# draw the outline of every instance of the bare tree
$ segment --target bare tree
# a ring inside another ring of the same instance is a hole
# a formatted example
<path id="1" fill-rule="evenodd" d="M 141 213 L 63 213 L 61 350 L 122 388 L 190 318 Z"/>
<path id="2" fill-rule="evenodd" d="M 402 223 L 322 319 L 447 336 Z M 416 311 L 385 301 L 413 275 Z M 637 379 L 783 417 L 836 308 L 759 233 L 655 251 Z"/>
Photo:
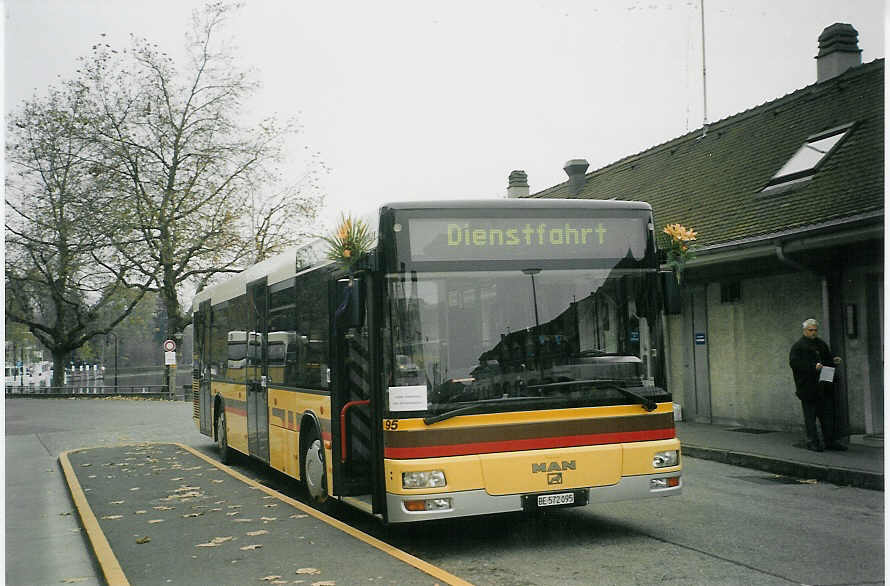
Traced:
<path id="1" fill-rule="evenodd" d="M 147 40 L 134 37 L 131 49 L 119 52 L 104 44 L 95 45 L 92 57 L 83 61 L 81 84 L 96 103 L 94 135 L 102 148 L 96 160 L 120 197 L 114 214 L 107 216 L 113 230 L 128 232 L 128 243 L 119 252 L 151 282 L 150 289 L 159 292 L 166 306 L 168 338 L 183 330 L 191 321 L 183 295 L 201 288 L 219 273 L 236 272 L 248 264 L 301 240 L 322 201 L 310 184 L 284 181 L 280 170 L 284 159 L 286 140 L 300 129 L 294 121 L 280 123 L 272 117 L 247 127 L 245 103 L 257 88 L 247 72 L 235 66 L 231 43 L 219 35 L 226 19 L 235 8 L 225 3 L 213 3 L 195 14 L 192 32 L 188 37 L 188 59 L 180 69 L 169 56 Z"/>
<path id="2" fill-rule="evenodd" d="M 131 312 L 142 294 L 128 292 L 131 277 L 136 276 L 113 244 L 118 232 L 97 230 L 93 219 L 107 211 L 114 197 L 93 163 L 95 155 L 87 130 L 91 122 L 89 100 L 81 88 L 68 84 L 50 90 L 47 97 L 26 101 L 8 120 L 7 136 L 5 306 L 6 319 L 24 325 L 52 353 L 54 368 L 52 385 L 63 385 L 64 370 L 72 353 L 98 334 L 106 333 Z"/>

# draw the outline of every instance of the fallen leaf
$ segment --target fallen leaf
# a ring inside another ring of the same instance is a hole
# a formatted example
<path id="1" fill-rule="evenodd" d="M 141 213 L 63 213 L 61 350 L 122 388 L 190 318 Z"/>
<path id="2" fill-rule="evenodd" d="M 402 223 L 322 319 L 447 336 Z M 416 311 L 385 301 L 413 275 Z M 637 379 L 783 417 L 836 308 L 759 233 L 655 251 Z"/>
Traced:
<path id="1" fill-rule="evenodd" d="M 144 544 L 149 542 L 152 540 L 147 536 L 145 536 L 141 538 L 136 540 L 136 543 L 139 544 Z"/>
<path id="2" fill-rule="evenodd" d="M 296 570 L 296 574 L 303 574 L 314 575 L 319 574 L 322 572 L 321 571 L 315 568 L 301 568 Z"/>
<path id="3" fill-rule="evenodd" d="M 132 491 L 136 491 L 140 490 L 140 487 L 134 487 L 130 489 L 131 493 Z"/>
<path id="4" fill-rule="evenodd" d="M 146 514 L 147 512 L 147 510 L 138 510 L 134 512 L 136 513 L 135 514 L 141 515 L 142 514 Z"/>
<path id="5" fill-rule="evenodd" d="M 107 516 L 103 516 L 102 519 L 106 519 L 111 520 L 119 519 L 123 518 L 123 515 L 105 515 Z"/>
<path id="6" fill-rule="evenodd" d="M 166 511 L 167 510 L 173 510 L 176 508 L 174 507 L 173 507 L 161 505 L 162 506 L 158 506 L 152 507 L 156 510 Z"/>
<path id="7" fill-rule="evenodd" d="M 76 583 L 83 582 L 87 581 L 88 577 L 78 577 L 74 578 L 66 578 L 61 581 L 63 583 Z"/>
<path id="8" fill-rule="evenodd" d="M 85 463 L 80 465 L 83 467 L 89 467 L 93 465 L 90 463 Z"/>
<path id="9" fill-rule="evenodd" d="M 321 581 L 317 582 L 313 582 L 311 586 L 336 586 L 336 582 L 334 581 Z"/>
<path id="10" fill-rule="evenodd" d="M 241 505 L 229 505 L 228 508 L 231 509 L 235 509 L 240 508 L 243 506 Z M 220 501 L 216 503 L 214 504 L 220 504 L 226 501 Z"/>
<path id="11" fill-rule="evenodd" d="M 258 530 L 256 531 L 247 532 L 248 537 L 249 536 L 256 536 L 260 535 L 267 534 L 270 532 L 266 530 Z"/>
<path id="12" fill-rule="evenodd" d="M 222 483 L 225 481 L 221 479 L 215 479 L 211 481 L 214 483 Z"/>
<path id="13" fill-rule="evenodd" d="M 150 524 L 154 524 L 159 523 L 165 521 L 162 519 L 155 519 L 147 521 Z"/>
<path id="14" fill-rule="evenodd" d="M 267 504 L 263 506 L 266 508 L 271 508 L 278 507 L 278 504 L 274 503 L 270 504 Z"/>
<path id="15" fill-rule="evenodd" d="M 281 578 L 281 576 L 277 575 L 269 575 L 271 576 L 266 576 L 262 578 L 261 577 L 261 581 L 268 581 L 277 580 Z"/>
<path id="16" fill-rule="evenodd" d="M 69 512 L 64 512 L 59 514 L 61 516 L 69 516 L 73 513 Z"/>
<path id="17" fill-rule="evenodd" d="M 230 512 L 226 513 L 226 515 L 232 517 L 230 516 L 235 516 L 241 514 L 237 511 L 233 511 L 235 512 Z"/>
<path id="18" fill-rule="evenodd" d="M 246 551 L 249 550 L 255 550 L 263 547 L 263 545 L 261 544 L 252 544 L 246 546 L 240 547 L 240 550 Z"/>
<path id="19" fill-rule="evenodd" d="M 125 501 L 123 500 L 119 500 L 115 501 L 110 501 L 109 504 L 116 505 L 120 504 L 124 504 Z"/>
<path id="20" fill-rule="evenodd" d="M 196 544 L 196 547 L 216 547 L 224 543 L 233 539 L 232 535 L 227 537 L 214 537 L 211 541 L 206 543 Z"/>
<path id="21" fill-rule="evenodd" d="M 304 514 L 294 514 L 290 516 L 290 518 L 295 519 L 299 519 L 308 517 L 308 515 Z"/>
<path id="22" fill-rule="evenodd" d="M 278 519 L 275 517 L 264 517 L 266 516 L 262 517 L 259 519 L 265 522 L 275 521 Z"/>
<path id="23" fill-rule="evenodd" d="M 203 512 L 198 512 L 194 513 L 191 513 L 182 515 L 183 518 L 194 518 L 199 517 L 203 515 Z"/>
<path id="24" fill-rule="evenodd" d="M 254 519 L 246 518 L 237 518 L 232 520 L 234 520 L 234 522 L 239 522 L 243 523 L 246 522 L 252 522 L 253 520 Z"/>

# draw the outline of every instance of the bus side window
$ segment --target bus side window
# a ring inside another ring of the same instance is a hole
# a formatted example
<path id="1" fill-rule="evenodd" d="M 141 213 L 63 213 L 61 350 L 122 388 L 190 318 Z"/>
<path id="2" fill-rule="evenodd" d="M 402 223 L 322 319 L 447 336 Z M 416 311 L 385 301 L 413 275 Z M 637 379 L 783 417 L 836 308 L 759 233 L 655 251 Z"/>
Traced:
<path id="1" fill-rule="evenodd" d="M 270 286 L 269 320 L 268 371 L 270 382 L 292 386 L 297 385 L 297 359 L 298 355 L 297 310 L 295 294 L 295 279 L 290 279 L 284 282 Z"/>

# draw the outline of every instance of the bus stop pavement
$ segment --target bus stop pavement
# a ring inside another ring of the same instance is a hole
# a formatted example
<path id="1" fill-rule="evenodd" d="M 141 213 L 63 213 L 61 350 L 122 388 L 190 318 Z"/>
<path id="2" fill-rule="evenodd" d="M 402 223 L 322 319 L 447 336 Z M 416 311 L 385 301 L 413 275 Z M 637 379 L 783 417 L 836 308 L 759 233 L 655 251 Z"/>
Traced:
<path id="1" fill-rule="evenodd" d="M 849 439 L 846 451 L 830 451 L 816 452 L 806 449 L 803 434 L 737 426 L 689 422 L 676 422 L 676 431 L 681 443 L 684 456 L 719 461 L 727 464 L 761 470 L 784 476 L 875 490 L 884 490 L 884 453 L 882 436 L 853 435 Z"/>
<path id="2" fill-rule="evenodd" d="M 185 445 L 169 443 L 148 443 L 77 450 L 62 453 L 59 459 L 74 502 L 104 578 L 110 584 L 303 584 L 315 586 L 357 584 L 468 584 L 461 579 L 252 480 Z"/>

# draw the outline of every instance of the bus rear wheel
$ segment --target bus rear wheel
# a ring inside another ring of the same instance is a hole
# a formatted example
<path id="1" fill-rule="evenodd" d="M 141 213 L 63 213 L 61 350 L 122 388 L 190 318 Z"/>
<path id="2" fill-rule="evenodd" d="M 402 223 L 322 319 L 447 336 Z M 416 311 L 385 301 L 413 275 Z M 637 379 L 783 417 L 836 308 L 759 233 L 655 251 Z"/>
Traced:
<path id="1" fill-rule="evenodd" d="M 308 438 L 303 459 L 303 479 L 309 496 L 310 502 L 315 508 L 324 509 L 329 497 L 327 486 L 326 469 L 324 446 L 317 432 L 313 432 Z"/>
<path id="2" fill-rule="evenodd" d="M 217 445 L 219 452 L 221 462 L 228 465 L 232 460 L 232 451 L 227 442 L 227 435 L 226 416 L 224 407 L 216 418 L 216 433 Z"/>

